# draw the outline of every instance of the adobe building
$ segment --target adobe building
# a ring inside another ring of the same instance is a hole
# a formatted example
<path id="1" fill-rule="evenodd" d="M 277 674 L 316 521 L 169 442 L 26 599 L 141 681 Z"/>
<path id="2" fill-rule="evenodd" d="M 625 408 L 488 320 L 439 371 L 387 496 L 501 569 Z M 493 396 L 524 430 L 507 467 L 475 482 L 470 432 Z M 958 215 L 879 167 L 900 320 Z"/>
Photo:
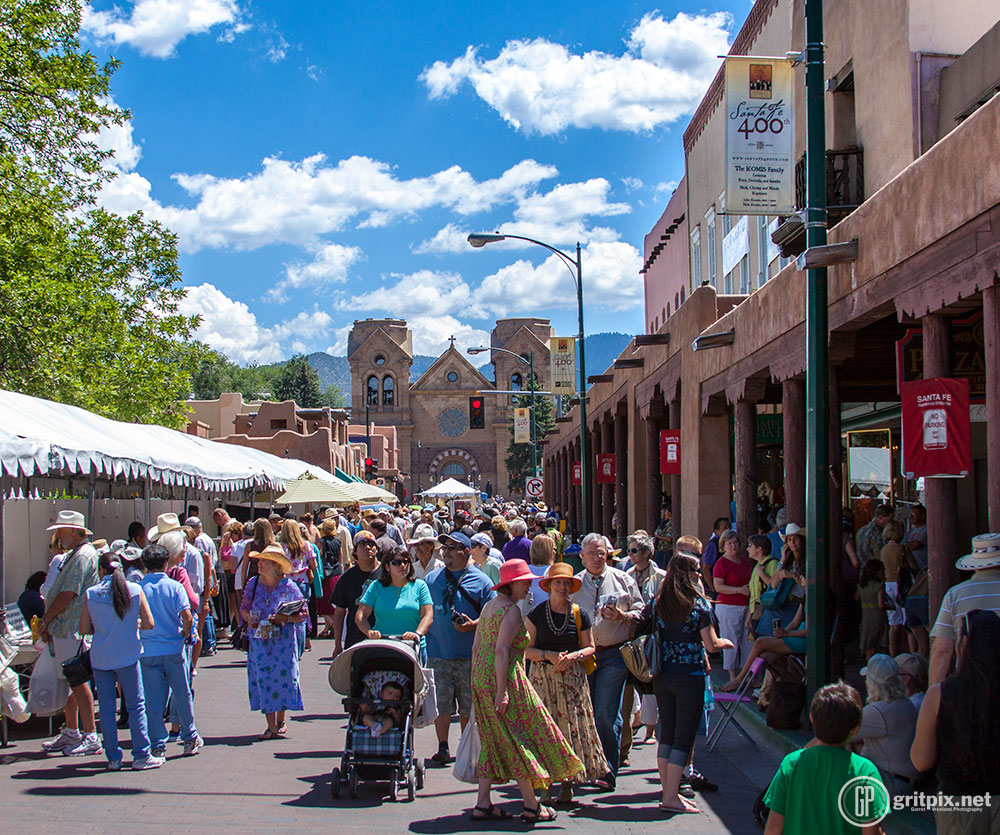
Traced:
<path id="1" fill-rule="evenodd" d="M 533 318 L 499 319 L 491 333 L 493 380 L 486 377 L 452 343 L 416 381 L 409 382 L 413 356 L 412 335 L 404 319 L 368 319 L 356 321 L 347 341 L 352 378 L 352 415 L 356 424 L 365 419 L 380 427 L 394 427 L 399 451 L 398 468 L 409 496 L 451 477 L 485 491 L 505 495 L 520 495 L 519 486 L 509 488 L 505 461 L 510 438 L 511 396 L 496 392 L 529 389 L 528 365 L 519 358 L 533 357 L 540 390 L 547 390 L 549 383 L 549 339 L 554 335 L 548 319 Z M 481 401 L 482 419 L 478 422 L 470 404 L 473 399 Z M 495 349 L 513 352 L 515 357 Z M 381 475 L 383 461 L 377 461 Z"/>
<path id="2" fill-rule="evenodd" d="M 899 507 L 921 500 L 927 509 L 932 619 L 946 589 L 960 578 L 953 565 L 976 533 L 1000 528 L 1000 155 L 1000 26 L 996 4 L 979 0 L 888 0 L 879 4 L 825 3 L 827 178 L 830 244 L 857 241 L 857 260 L 828 268 L 831 532 L 841 531 L 841 507 L 864 510 L 876 489 Z M 790 522 L 805 523 L 805 278 L 791 259 L 805 247 L 799 219 L 724 216 L 724 113 L 721 69 L 684 133 L 688 263 L 687 298 L 650 334 L 636 336 L 606 373 L 591 377 L 586 428 L 592 474 L 597 454 L 615 452 L 619 484 L 589 485 L 592 527 L 609 533 L 614 509 L 630 530 L 655 525 L 662 496 L 672 497 L 675 533 L 708 537 L 715 517 L 728 515 L 734 501 L 739 531 L 756 531 L 758 490 L 764 480 L 783 489 Z M 900 381 L 936 377 L 965 377 L 971 390 L 971 473 L 962 479 L 903 479 L 900 458 Z M 732 54 L 784 55 L 804 48 L 803 0 L 757 0 L 733 45 Z M 580 523 L 581 490 L 571 480 L 580 452 L 579 410 L 573 409 L 544 440 L 548 501 L 561 503 L 574 526 Z M 887 485 L 864 484 L 851 471 L 852 448 L 880 446 L 892 471 Z M 681 474 L 664 477 L 659 468 L 659 431 L 668 428 L 681 431 Z M 805 150 L 804 68 L 796 67 L 796 157 Z M 834 534 L 829 543 L 831 567 L 842 565 L 842 540 Z M 826 579 L 836 600 L 842 576 L 836 569 Z M 686 245 L 674 234 L 656 257 L 667 260 L 669 247 Z M 663 303 L 645 315 L 656 326 Z"/>

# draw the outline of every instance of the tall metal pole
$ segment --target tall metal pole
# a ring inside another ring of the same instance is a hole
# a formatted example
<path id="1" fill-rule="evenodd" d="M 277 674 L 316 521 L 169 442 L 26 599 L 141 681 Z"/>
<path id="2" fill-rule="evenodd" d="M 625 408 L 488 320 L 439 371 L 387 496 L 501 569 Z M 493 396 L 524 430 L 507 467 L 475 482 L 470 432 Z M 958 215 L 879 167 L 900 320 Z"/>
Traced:
<path id="1" fill-rule="evenodd" d="M 369 413 L 370 404 L 367 390 L 366 388 L 365 397 L 366 431 L 366 457 L 371 458 L 371 427 Z"/>
<path id="2" fill-rule="evenodd" d="M 533 361 L 533 351 L 529 355 L 530 381 L 531 423 L 531 445 L 532 467 L 532 475 L 537 478 L 538 475 L 536 437 L 536 403 L 535 398 L 536 386 Z"/>
<path id="3" fill-rule="evenodd" d="M 577 290 L 579 333 L 578 337 L 580 364 L 579 404 L 580 408 L 580 467 L 581 489 L 581 532 L 585 534 L 590 531 L 590 487 L 588 479 L 588 452 L 587 433 L 586 388 L 587 383 L 584 338 L 584 317 L 581 251 L 581 244 L 577 241 L 576 250 Z"/>
<path id="4" fill-rule="evenodd" d="M 828 600 L 830 517 L 829 507 L 828 388 L 828 306 L 827 269 L 820 268 L 807 271 L 806 314 L 806 563 L 807 683 L 809 697 L 829 681 L 830 669 Z M 822 0 L 805 0 L 806 27 L 807 175 L 806 240 L 809 248 L 826 245 L 827 240 L 827 218 L 823 18 Z"/>

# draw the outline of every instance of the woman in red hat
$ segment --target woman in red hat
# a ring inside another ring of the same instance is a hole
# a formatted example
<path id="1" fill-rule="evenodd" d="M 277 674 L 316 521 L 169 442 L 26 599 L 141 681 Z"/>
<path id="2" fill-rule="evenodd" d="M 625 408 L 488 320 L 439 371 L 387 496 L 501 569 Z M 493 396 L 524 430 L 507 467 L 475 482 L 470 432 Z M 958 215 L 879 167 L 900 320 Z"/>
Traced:
<path id="1" fill-rule="evenodd" d="M 526 823 L 555 820 L 556 812 L 535 799 L 534 789 L 550 787 L 554 782 L 581 779 L 584 768 L 528 680 L 525 672 L 524 657 L 528 636 L 518 604 L 526 596 L 535 577 L 523 559 L 506 561 L 500 568 L 500 581 L 494 588 L 498 596 L 486 604 L 480 616 L 472 653 L 472 697 L 482 745 L 477 770 L 479 789 L 473 820 L 510 818 L 510 813 L 494 806 L 490 797 L 492 784 L 516 780 L 524 801 L 522 820 Z"/>

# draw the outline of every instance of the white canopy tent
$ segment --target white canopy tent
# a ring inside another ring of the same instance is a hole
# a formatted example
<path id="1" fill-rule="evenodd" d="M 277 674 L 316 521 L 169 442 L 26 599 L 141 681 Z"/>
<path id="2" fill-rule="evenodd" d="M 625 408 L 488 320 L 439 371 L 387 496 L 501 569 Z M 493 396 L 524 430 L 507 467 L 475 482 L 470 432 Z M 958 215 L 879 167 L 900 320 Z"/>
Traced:
<path id="1" fill-rule="evenodd" d="M 479 496 L 479 491 L 475 488 L 464 484 L 453 478 L 449 478 L 435 486 L 421 492 L 420 494 L 426 498 L 437 499 L 475 498 Z"/>

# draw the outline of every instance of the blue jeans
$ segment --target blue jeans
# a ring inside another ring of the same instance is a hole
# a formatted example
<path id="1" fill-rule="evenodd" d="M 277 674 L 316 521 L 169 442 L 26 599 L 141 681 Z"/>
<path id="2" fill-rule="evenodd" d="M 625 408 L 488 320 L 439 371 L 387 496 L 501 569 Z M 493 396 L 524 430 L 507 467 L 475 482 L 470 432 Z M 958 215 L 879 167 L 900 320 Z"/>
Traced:
<path id="1" fill-rule="evenodd" d="M 169 722 L 174 723 L 181 723 L 181 715 L 178 708 L 178 704 L 186 699 L 193 702 L 192 670 L 193 656 L 193 645 L 185 643 L 181 655 L 183 660 L 184 680 L 184 687 L 180 688 L 179 681 L 176 687 L 172 682 L 169 687 Z"/>
<path id="2" fill-rule="evenodd" d="M 597 731 L 606 758 L 610 766 L 612 781 L 616 777 L 619 766 L 622 725 L 621 709 L 627 672 L 623 658 L 618 648 L 597 649 L 596 659 L 597 665 L 595 670 L 588 678 Z"/>
<path id="3" fill-rule="evenodd" d="M 133 760 L 142 760 L 150 755 L 150 742 L 148 738 L 143 684 L 140 674 L 140 666 L 138 661 L 133 665 L 115 670 L 92 670 L 98 694 L 102 735 L 105 753 L 109 762 L 120 762 L 123 755 L 118 742 L 118 731 L 116 723 L 116 684 L 120 684 L 124 700 L 129 713 L 129 726 L 131 738 Z"/>
<path id="4" fill-rule="evenodd" d="M 166 745 L 167 732 L 163 716 L 169 690 L 172 712 L 176 710 L 181 730 L 179 735 L 184 742 L 194 739 L 197 735 L 194 719 L 193 706 L 187 678 L 187 662 L 185 654 L 181 653 L 148 657 L 143 655 L 140 660 L 143 683 L 146 695 L 147 717 L 150 738 L 153 748 L 162 748 Z"/>

